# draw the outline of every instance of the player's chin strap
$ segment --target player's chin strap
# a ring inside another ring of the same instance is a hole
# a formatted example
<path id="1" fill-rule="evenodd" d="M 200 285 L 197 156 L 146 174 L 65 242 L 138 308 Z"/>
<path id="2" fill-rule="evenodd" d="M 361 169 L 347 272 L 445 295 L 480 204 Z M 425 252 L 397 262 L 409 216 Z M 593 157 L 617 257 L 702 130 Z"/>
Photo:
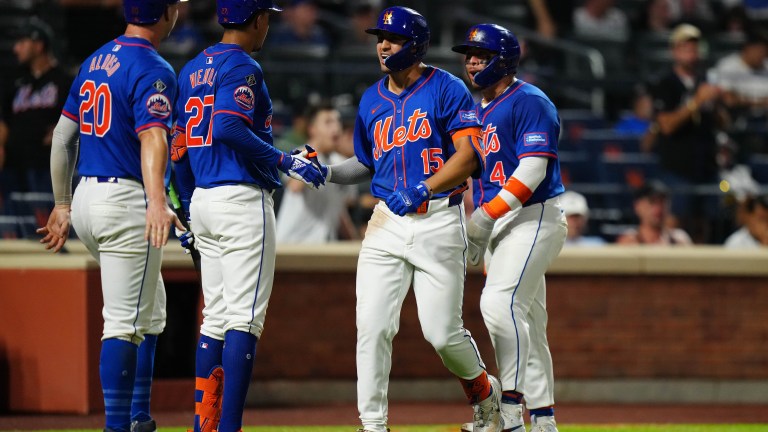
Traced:
<path id="1" fill-rule="evenodd" d="M 203 392 L 202 401 L 195 404 L 195 410 L 196 430 L 187 432 L 196 432 L 199 426 L 199 432 L 215 432 L 218 428 L 221 416 L 223 387 L 224 379 L 224 372 L 222 366 L 215 366 L 211 371 L 208 378 L 196 377 L 195 390 Z"/>

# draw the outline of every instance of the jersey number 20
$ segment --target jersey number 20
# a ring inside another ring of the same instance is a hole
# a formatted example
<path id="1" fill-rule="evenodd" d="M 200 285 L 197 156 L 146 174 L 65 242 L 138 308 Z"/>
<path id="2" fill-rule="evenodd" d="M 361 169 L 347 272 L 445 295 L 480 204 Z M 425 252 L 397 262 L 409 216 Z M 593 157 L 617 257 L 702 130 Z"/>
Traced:
<path id="1" fill-rule="evenodd" d="M 82 99 L 79 110 L 80 124 L 80 130 L 81 134 L 90 135 L 94 134 L 98 137 L 104 137 L 109 130 L 111 125 L 112 109 L 111 101 L 112 97 L 108 84 L 104 83 L 97 85 L 93 80 L 85 80 L 81 86 L 79 94 Z M 92 111 L 92 122 L 86 119 L 86 115 Z"/>

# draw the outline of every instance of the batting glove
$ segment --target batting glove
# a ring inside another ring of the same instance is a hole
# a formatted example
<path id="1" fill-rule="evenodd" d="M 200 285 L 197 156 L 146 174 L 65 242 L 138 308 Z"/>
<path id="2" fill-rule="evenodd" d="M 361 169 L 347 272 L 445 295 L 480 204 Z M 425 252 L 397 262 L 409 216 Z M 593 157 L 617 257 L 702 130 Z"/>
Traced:
<path id="1" fill-rule="evenodd" d="M 391 211 L 399 216 L 403 216 L 408 213 L 416 212 L 419 207 L 426 201 L 430 199 L 431 195 L 431 190 L 423 180 L 418 185 L 394 192 L 386 199 L 386 204 Z"/>
<path id="2" fill-rule="evenodd" d="M 299 154 L 292 155 L 290 154 L 283 154 L 278 164 L 278 169 L 293 178 L 301 181 L 316 188 L 316 189 L 325 184 L 325 179 L 321 172 L 308 160 Z"/>
<path id="3" fill-rule="evenodd" d="M 317 153 L 309 144 L 305 144 L 305 149 L 302 153 L 302 156 L 309 160 L 320 172 L 325 180 L 325 182 L 329 182 L 331 178 L 331 171 L 330 166 L 321 164 L 318 159 Z"/>
<path id="4" fill-rule="evenodd" d="M 195 237 L 192 230 L 182 231 L 177 228 L 176 227 L 175 232 L 180 242 L 185 254 L 190 254 L 193 249 L 197 250 L 197 245 Z M 188 222 L 187 226 L 189 226 L 189 219 Z"/>
<path id="5" fill-rule="evenodd" d="M 467 224 L 468 248 L 468 261 L 471 265 L 475 265 L 479 264 L 487 248 L 494 225 L 496 220 L 490 217 L 484 209 L 481 207 L 475 210 Z"/>

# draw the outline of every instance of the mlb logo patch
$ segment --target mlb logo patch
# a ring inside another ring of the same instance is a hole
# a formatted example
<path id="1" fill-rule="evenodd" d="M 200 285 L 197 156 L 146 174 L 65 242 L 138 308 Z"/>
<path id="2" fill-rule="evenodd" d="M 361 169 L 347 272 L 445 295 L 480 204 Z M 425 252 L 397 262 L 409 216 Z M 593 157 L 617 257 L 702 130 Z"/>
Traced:
<path id="1" fill-rule="evenodd" d="M 121 46 L 121 45 L 116 44 L 112 49 L 113 52 L 116 52 L 120 50 Z"/>
<path id="2" fill-rule="evenodd" d="M 460 120 L 463 122 L 471 122 L 475 123 L 478 122 L 477 116 L 475 111 L 471 111 L 459 111 L 460 116 Z"/>
<path id="3" fill-rule="evenodd" d="M 210 65 L 211 64 L 213 63 L 213 57 L 207 57 L 206 60 L 206 64 Z"/>
<path id="4" fill-rule="evenodd" d="M 161 94 L 157 93 L 149 97 L 146 104 L 148 112 L 154 117 L 161 119 L 164 119 L 170 116 L 171 112 L 171 104 L 167 97 Z"/>
<path id="5" fill-rule="evenodd" d="M 247 111 L 253 110 L 254 106 L 255 97 L 253 91 L 247 86 L 239 86 L 235 91 L 233 97 L 238 106 Z"/>
<path id="6" fill-rule="evenodd" d="M 545 132 L 535 132 L 531 133 L 524 133 L 524 146 L 544 146 L 548 145 L 548 134 Z"/>
<path id="7" fill-rule="evenodd" d="M 271 128 L 272 116 L 273 115 L 268 115 L 265 121 L 265 129 L 269 129 Z"/>

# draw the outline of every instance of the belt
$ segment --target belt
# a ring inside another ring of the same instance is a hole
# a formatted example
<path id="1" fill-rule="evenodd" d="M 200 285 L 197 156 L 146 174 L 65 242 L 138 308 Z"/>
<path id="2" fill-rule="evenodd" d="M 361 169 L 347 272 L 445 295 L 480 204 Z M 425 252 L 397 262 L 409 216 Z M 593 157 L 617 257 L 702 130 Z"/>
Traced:
<path id="1" fill-rule="evenodd" d="M 101 176 L 84 176 L 83 180 L 87 182 L 91 182 L 95 181 L 98 183 L 113 183 L 124 184 L 137 185 L 143 188 L 143 185 L 137 180 L 133 179 L 113 177 Z"/>
<path id="2" fill-rule="evenodd" d="M 539 204 L 546 202 L 546 198 L 545 200 L 530 201 L 526 201 L 522 206 L 523 207 L 527 207 L 532 205 Z"/>
<path id="3" fill-rule="evenodd" d="M 435 198 L 431 200 L 425 202 L 417 209 L 416 214 L 424 214 L 429 211 L 430 203 L 434 206 L 438 202 L 442 203 L 446 198 L 445 196 L 440 198 Z M 447 203 L 447 207 L 452 207 L 458 205 L 463 202 L 463 193 L 459 193 L 447 197 Z"/>

